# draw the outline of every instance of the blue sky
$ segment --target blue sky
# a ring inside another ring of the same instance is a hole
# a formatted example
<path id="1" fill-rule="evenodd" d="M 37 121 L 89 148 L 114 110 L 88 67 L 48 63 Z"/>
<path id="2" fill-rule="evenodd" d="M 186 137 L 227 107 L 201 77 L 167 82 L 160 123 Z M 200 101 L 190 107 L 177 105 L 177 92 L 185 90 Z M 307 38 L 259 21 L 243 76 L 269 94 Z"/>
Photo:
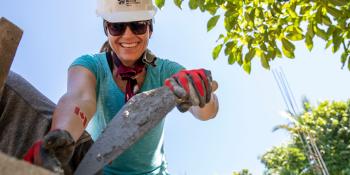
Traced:
<path id="1" fill-rule="evenodd" d="M 220 102 L 220 109 L 216 118 L 206 122 L 199 121 L 187 113 L 183 114 L 173 110 L 167 117 L 165 132 L 165 149 L 170 171 L 175 175 L 228 175 L 243 168 L 248 168 L 255 174 L 262 174 L 264 168 L 257 158 L 275 145 L 279 145 L 288 141 L 288 136 L 284 131 L 271 132 L 274 126 L 289 122 L 278 114 L 285 109 L 282 97 L 271 73 L 261 67 L 258 59 L 253 61 L 251 75 L 247 75 L 238 65 L 228 65 L 226 56 L 222 55 L 215 62 L 211 57 L 211 53 L 219 34 L 225 32 L 219 20 L 219 26 L 209 33 L 206 32 L 206 23 L 210 16 L 198 11 L 190 11 L 186 4 L 182 11 L 176 8 L 170 0 L 166 5 L 156 16 L 154 33 L 150 41 L 149 48 L 160 57 L 170 59 L 180 63 L 189 69 L 198 68 L 210 69 L 215 80 L 219 82 L 220 89 L 216 92 Z M 28 80 L 44 94 L 56 103 L 61 95 L 65 92 L 68 66 L 78 56 L 97 52 L 102 44 L 106 40 L 102 27 L 102 20 L 95 15 L 95 1 L 70 0 L 32 0 L 28 1 L 14 0 L 8 1 L 2 0 L 0 4 L 0 16 L 4 16 L 18 25 L 24 30 L 24 34 L 11 69 L 20 74 Z M 348 80 L 349 71 L 340 69 L 339 53 L 333 54 L 329 51 L 324 50 L 325 43 L 320 40 L 315 40 L 314 49 L 311 53 L 306 50 L 303 43 L 298 43 L 294 61 L 286 58 L 278 59 L 272 63 L 272 67 L 282 67 L 287 77 L 298 103 L 303 95 L 307 96 L 313 104 L 325 99 L 346 100 L 349 95 L 350 84 Z"/>

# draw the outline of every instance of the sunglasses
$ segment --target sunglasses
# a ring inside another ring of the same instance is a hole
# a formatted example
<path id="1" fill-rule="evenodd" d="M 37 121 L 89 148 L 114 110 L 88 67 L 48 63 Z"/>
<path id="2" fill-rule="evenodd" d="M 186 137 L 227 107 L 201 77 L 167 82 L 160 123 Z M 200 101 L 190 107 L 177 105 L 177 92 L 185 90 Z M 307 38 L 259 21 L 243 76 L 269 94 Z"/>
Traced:
<path id="1" fill-rule="evenodd" d="M 141 35 L 146 33 L 147 31 L 147 29 L 151 22 L 149 20 L 147 21 L 138 21 L 134 22 L 116 23 L 108 23 L 107 21 L 107 26 L 109 33 L 113 36 L 120 36 L 124 34 L 126 30 L 126 29 L 129 25 L 130 30 L 136 35 Z"/>

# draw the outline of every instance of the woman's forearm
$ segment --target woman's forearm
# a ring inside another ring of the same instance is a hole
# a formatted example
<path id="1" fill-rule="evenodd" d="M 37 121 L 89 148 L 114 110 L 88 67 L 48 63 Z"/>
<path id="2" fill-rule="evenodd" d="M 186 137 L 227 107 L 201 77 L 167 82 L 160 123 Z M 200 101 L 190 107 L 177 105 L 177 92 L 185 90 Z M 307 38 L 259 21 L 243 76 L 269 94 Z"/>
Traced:
<path id="1" fill-rule="evenodd" d="M 59 101 L 57 106 L 54 112 L 51 130 L 60 129 L 68 131 L 71 134 L 75 141 L 80 137 L 96 110 L 96 103 L 92 100 L 80 98 L 74 95 L 69 94 L 65 94 Z"/>
<path id="2" fill-rule="evenodd" d="M 198 106 L 194 106 L 190 108 L 190 111 L 197 119 L 205 121 L 210 119 L 215 118 L 215 117 L 217 114 L 219 106 L 219 104 L 217 96 L 213 93 L 212 94 L 211 99 L 209 103 L 208 103 L 202 108 L 201 108 Z"/>

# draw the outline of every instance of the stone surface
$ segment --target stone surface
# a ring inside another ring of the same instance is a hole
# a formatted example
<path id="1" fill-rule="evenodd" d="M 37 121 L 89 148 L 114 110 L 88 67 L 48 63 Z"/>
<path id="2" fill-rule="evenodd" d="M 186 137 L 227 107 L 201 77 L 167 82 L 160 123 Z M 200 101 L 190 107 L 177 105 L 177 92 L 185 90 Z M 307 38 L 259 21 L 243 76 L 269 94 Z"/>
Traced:
<path id="1" fill-rule="evenodd" d="M 8 156 L 5 154 L 1 152 L 0 153 L 0 174 L 3 175 L 53 175 L 55 174 L 51 172 L 42 168 L 35 166 L 32 165 L 24 161 Z"/>
<path id="2" fill-rule="evenodd" d="M 2 17 L 1 19 L 0 17 L 0 98 L 2 95 L 2 91 L 13 60 L 18 46 L 22 36 L 23 32 L 21 29 L 6 19 Z"/>

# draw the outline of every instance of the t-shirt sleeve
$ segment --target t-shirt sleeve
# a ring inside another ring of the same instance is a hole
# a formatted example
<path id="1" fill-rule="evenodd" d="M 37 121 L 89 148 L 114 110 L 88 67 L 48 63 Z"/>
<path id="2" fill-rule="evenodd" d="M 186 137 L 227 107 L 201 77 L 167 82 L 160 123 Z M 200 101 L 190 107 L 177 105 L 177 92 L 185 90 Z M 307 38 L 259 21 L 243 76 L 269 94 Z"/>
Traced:
<path id="1" fill-rule="evenodd" d="M 164 60 L 162 68 L 162 82 L 166 81 L 164 80 L 166 79 L 177 73 L 182 70 L 185 69 L 183 66 L 175 62 L 168 60 Z"/>
<path id="2" fill-rule="evenodd" d="M 76 58 L 73 62 L 69 67 L 69 68 L 77 66 L 81 66 L 88 69 L 89 70 L 94 74 L 97 79 L 98 75 L 97 77 L 98 64 L 98 59 L 97 59 L 91 55 L 83 55 L 83 56 Z"/>

